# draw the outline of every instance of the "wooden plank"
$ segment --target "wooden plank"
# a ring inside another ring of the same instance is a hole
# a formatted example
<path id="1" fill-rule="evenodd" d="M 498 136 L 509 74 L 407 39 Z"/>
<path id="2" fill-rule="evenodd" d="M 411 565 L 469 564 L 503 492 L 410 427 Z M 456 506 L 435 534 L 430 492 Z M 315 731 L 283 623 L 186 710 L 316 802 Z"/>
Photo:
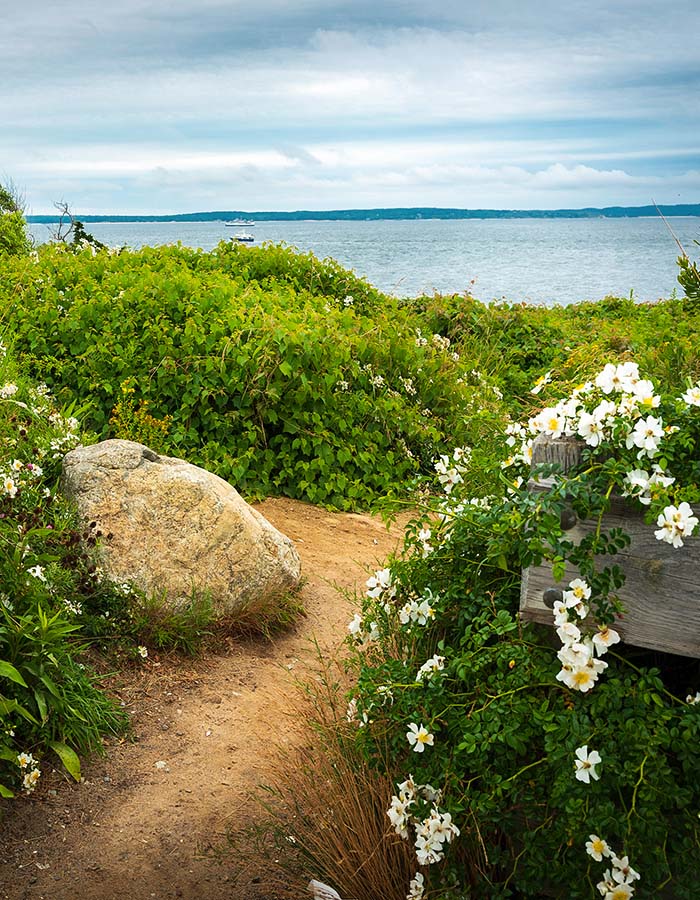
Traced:
<path id="1" fill-rule="evenodd" d="M 605 532 L 616 526 L 624 530 L 631 538 L 630 546 L 614 556 L 604 556 L 599 559 L 600 567 L 618 564 L 627 577 L 618 594 L 626 609 L 625 614 L 616 621 L 615 626 L 624 641 L 633 645 L 696 658 L 700 658 L 700 536 L 684 539 L 684 547 L 676 548 L 654 537 L 655 524 L 645 525 L 641 512 L 627 504 L 622 498 L 613 498 L 612 510 L 603 517 L 602 528 Z M 521 617 L 525 620 L 553 626 L 553 612 L 543 601 L 543 592 L 550 588 L 566 589 L 568 582 L 581 575 L 573 566 L 567 565 L 563 580 L 558 584 L 552 579 L 551 565 L 542 565 L 524 570 L 521 593 Z M 596 521 L 582 521 L 566 533 L 576 543 L 597 526 Z M 546 483 L 530 484 L 535 491 L 546 489 Z M 561 448 L 555 448 L 557 454 L 561 455 Z M 570 456 L 570 448 L 563 451 Z"/>

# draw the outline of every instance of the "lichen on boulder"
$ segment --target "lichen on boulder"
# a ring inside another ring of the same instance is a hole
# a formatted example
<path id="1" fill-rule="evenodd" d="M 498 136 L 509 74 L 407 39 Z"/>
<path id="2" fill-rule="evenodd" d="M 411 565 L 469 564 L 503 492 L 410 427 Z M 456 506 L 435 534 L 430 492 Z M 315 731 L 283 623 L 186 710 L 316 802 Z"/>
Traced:
<path id="1" fill-rule="evenodd" d="M 100 564 L 106 576 L 118 582 L 128 581 L 148 595 L 160 595 L 175 608 L 198 593 L 206 593 L 211 599 L 216 617 L 223 618 L 244 610 L 270 609 L 274 601 L 299 585 L 301 562 L 292 542 L 242 499 L 234 487 L 219 477 L 184 460 L 159 455 L 140 443 L 123 440 L 108 440 L 97 444 L 76 448 L 64 457 L 61 491 L 76 502 L 81 518 L 101 531 Z"/>

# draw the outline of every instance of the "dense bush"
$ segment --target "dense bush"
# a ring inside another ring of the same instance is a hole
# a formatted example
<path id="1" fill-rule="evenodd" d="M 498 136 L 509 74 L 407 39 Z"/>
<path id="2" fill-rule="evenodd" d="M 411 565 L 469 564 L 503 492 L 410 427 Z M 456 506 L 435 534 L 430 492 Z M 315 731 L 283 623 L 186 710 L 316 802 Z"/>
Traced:
<path id="1" fill-rule="evenodd" d="M 526 427 L 510 426 L 500 493 L 476 498 L 463 490 L 461 478 L 475 462 L 464 448 L 435 466 L 447 496 L 424 511 L 408 530 L 406 555 L 369 579 L 362 611 L 349 626 L 358 652 L 353 666 L 358 678 L 348 713 L 357 723 L 357 746 L 385 772 L 388 752 L 395 788 L 387 800 L 387 828 L 414 846 L 417 873 L 406 897 L 474 898 L 516 897 L 603 898 L 694 898 L 700 864 L 700 789 L 696 775 L 700 761 L 700 668 L 697 662 L 621 645 L 611 624 L 621 608 L 617 593 L 625 577 L 613 559 L 628 537 L 600 526 L 613 489 L 642 504 L 658 539 L 679 548 L 699 524 L 687 503 L 700 499 L 696 446 L 700 435 L 700 384 L 659 396 L 633 365 L 607 366 L 597 379 L 532 419 Z M 525 476 L 534 434 L 577 434 L 586 447 L 581 464 L 537 493 L 513 487 L 514 464 Z M 544 561 L 551 563 L 554 581 L 560 580 L 567 559 L 581 576 L 565 584 L 552 620 L 558 630 L 524 624 L 518 616 L 522 568 Z M 578 545 L 569 541 L 560 521 L 565 504 L 599 524 Z"/>
<path id="2" fill-rule="evenodd" d="M 0 184 L 0 257 L 4 254 L 25 256 L 30 249 L 30 242 L 23 213 L 18 200 L 11 190 Z"/>
<path id="3" fill-rule="evenodd" d="M 41 757 L 52 749 L 76 779 L 80 777 L 78 754 L 101 749 L 103 734 L 124 730 L 125 718 L 98 687 L 80 655 L 81 638 L 89 629 L 91 617 L 103 621 L 114 587 L 99 580 L 90 550 L 96 537 L 79 529 L 75 512 L 55 491 L 62 455 L 78 441 L 76 420 L 55 410 L 44 386 L 34 387 L 16 374 L 4 347 L 0 347 L 0 658 L 0 796 L 9 797 L 18 789 L 33 792 L 41 772 Z"/>
<path id="4" fill-rule="evenodd" d="M 469 441 L 489 454 L 494 420 L 501 418 L 499 395 L 490 381 L 444 337 L 420 330 L 421 319 L 334 264 L 278 247 L 248 248 L 222 244 L 211 253 L 173 247 L 114 253 L 87 248 L 77 253 L 60 246 L 42 248 L 32 268 L 7 266 L 2 302 L 14 325 L 17 347 L 62 401 L 85 403 L 87 423 L 103 436 L 141 437 L 145 408 L 161 449 L 216 471 L 247 495 L 282 494 L 342 508 L 369 504 L 389 491 L 401 492 L 448 440 Z M 127 381 L 133 410 L 125 410 L 122 386 Z"/>

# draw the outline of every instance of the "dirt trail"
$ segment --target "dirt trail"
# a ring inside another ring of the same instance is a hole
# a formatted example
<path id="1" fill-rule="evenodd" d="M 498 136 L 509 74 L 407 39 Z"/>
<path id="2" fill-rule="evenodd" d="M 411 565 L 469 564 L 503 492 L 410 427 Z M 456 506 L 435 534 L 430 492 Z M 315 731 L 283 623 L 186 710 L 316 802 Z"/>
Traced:
<path id="1" fill-rule="evenodd" d="M 174 666 L 151 659 L 123 687 L 121 695 L 133 718 L 136 741 L 111 744 L 105 757 L 85 766 L 81 786 L 57 781 L 36 798 L 10 805 L 0 827 L 0 897 L 4 900 L 85 900 L 198 898 L 236 900 L 265 896 L 259 890 L 260 874 L 237 864 L 234 853 L 214 855 L 210 849 L 221 846 L 228 826 L 250 812 L 249 793 L 265 780 L 278 743 L 293 740 L 284 717 L 295 689 L 293 681 L 313 667 L 312 637 L 330 653 L 342 642 L 354 605 L 341 591 L 362 586 L 368 570 L 376 567 L 399 542 L 403 530 L 397 525 L 389 532 L 379 519 L 353 514 L 335 514 L 288 500 L 268 500 L 257 507 L 275 526 L 294 540 L 301 557 L 306 583 L 302 594 L 307 613 L 294 630 L 273 642 L 232 643 L 229 652 Z"/>

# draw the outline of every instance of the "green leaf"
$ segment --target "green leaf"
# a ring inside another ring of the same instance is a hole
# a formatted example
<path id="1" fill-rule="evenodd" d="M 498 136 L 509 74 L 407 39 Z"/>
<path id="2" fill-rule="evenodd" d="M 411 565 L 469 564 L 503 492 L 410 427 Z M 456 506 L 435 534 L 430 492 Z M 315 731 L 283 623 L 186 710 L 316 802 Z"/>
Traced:
<path id="1" fill-rule="evenodd" d="M 291 365 L 286 361 L 282 361 L 279 366 L 280 371 L 287 377 L 291 376 L 292 370 Z"/>
<path id="2" fill-rule="evenodd" d="M 60 742 L 50 742 L 49 746 L 56 752 L 67 771 L 73 777 L 76 782 L 80 781 L 81 775 L 79 758 L 75 752 L 65 744 Z"/>
<path id="3" fill-rule="evenodd" d="M 48 717 L 48 713 L 46 701 L 44 697 L 43 693 L 35 690 L 34 695 L 37 705 L 42 722 L 43 723 L 47 722 Z"/>
<path id="4" fill-rule="evenodd" d="M 24 687 L 28 687 L 20 672 L 11 664 L 5 661 L 0 661 L 0 675 L 8 678 L 14 682 Z"/>
<path id="5" fill-rule="evenodd" d="M 7 799 L 13 798 L 15 796 L 14 792 L 0 783 L 0 797 Z"/>

